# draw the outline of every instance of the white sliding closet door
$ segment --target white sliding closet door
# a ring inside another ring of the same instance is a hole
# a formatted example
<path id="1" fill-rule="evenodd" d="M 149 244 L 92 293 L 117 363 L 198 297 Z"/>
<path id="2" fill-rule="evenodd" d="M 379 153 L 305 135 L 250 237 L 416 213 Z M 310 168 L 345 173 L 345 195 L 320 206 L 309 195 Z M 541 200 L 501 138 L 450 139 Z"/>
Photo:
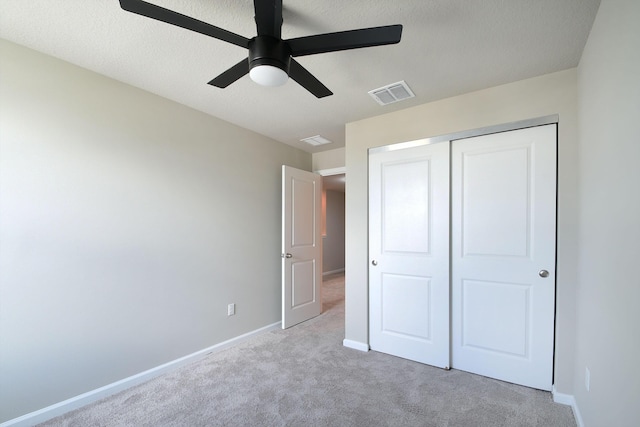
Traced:
<path id="1" fill-rule="evenodd" d="M 451 158 L 452 176 L 452 259 L 452 364 L 454 368 L 540 389 L 551 390 L 552 381 L 554 326 L 556 206 L 556 124 L 536 127 L 453 141 Z"/>
<path id="2" fill-rule="evenodd" d="M 556 177 L 556 125 L 552 124 L 403 149 L 375 150 L 369 154 L 370 349 L 441 367 L 450 367 L 539 389 L 550 390 L 552 385 L 555 300 Z"/>
<path id="3" fill-rule="evenodd" d="M 370 153 L 369 157 L 370 179 L 369 183 L 370 241 L 369 277 L 370 283 L 370 349 L 441 367 L 449 367 L 449 143 L 445 142 L 408 149 Z"/>

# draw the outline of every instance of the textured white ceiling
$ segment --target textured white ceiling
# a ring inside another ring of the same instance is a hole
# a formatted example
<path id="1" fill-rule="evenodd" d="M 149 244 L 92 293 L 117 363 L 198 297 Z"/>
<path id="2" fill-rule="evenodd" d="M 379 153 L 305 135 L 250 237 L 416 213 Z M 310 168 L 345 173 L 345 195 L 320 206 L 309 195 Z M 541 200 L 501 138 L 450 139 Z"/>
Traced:
<path id="1" fill-rule="evenodd" d="M 67 61 L 175 101 L 310 152 L 324 151 L 344 146 L 344 123 L 468 92 L 577 66 L 600 0 L 284 0 L 283 38 L 393 24 L 405 26 L 400 44 L 301 57 L 297 60 L 333 91 L 334 95 L 319 100 L 291 80 L 279 88 L 260 87 L 246 76 L 225 89 L 211 87 L 207 82 L 246 56 L 247 50 L 209 37 L 123 11 L 116 0 L 0 0 L 0 37 Z M 151 2 L 250 38 L 255 36 L 252 0 L 149 0 Z M 404 79 L 416 94 L 416 98 L 382 107 L 369 97 L 367 91 Z M 298 142 L 301 138 L 318 134 L 331 139 L 334 143 L 314 148 Z"/>

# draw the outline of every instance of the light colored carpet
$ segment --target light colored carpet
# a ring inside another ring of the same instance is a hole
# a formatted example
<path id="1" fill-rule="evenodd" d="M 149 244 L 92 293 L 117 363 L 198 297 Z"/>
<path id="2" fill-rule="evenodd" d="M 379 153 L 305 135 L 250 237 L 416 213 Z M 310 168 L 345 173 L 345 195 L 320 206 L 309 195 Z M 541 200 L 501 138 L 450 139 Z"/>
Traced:
<path id="1" fill-rule="evenodd" d="M 213 354 L 202 360 L 100 401 L 46 422 L 42 426 L 422 426 L 491 426 L 576 426 L 570 407 L 552 403 L 551 394 L 455 370 L 447 371 L 376 352 L 362 352 L 343 347 L 344 327 L 344 276 L 328 277 L 324 284 L 324 314 L 288 330 L 271 331 L 235 347 Z"/>

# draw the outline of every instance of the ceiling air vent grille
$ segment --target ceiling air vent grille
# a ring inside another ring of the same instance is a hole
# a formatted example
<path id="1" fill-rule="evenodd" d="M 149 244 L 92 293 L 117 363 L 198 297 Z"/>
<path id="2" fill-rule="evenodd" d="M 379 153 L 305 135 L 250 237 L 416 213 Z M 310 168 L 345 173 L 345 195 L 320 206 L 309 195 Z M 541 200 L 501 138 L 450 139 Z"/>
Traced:
<path id="1" fill-rule="evenodd" d="M 416 96 L 414 94 L 408 86 L 405 81 L 401 81 L 367 92 L 381 105 L 385 105 L 411 98 Z"/>
<path id="2" fill-rule="evenodd" d="M 332 141 L 325 138 L 319 135 L 318 135 L 310 137 L 299 140 L 302 142 L 304 142 L 313 146 L 317 146 L 332 143 Z"/>

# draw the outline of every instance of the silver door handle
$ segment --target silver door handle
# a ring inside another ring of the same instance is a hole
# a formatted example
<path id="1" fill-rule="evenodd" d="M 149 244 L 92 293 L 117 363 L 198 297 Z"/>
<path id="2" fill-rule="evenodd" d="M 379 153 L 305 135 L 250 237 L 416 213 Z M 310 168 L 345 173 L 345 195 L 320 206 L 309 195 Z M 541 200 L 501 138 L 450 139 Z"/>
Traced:
<path id="1" fill-rule="evenodd" d="M 539 276 L 543 278 L 545 278 L 549 276 L 549 272 L 546 270 L 540 270 L 539 272 Z"/>
<path id="2" fill-rule="evenodd" d="M 375 260 L 371 260 L 373 261 L 371 262 L 373 266 L 377 266 L 378 264 L 379 263 Z"/>
<path id="3" fill-rule="evenodd" d="M 294 256 L 290 253 L 288 253 L 280 255 L 283 257 L 281 258 L 291 258 Z"/>

